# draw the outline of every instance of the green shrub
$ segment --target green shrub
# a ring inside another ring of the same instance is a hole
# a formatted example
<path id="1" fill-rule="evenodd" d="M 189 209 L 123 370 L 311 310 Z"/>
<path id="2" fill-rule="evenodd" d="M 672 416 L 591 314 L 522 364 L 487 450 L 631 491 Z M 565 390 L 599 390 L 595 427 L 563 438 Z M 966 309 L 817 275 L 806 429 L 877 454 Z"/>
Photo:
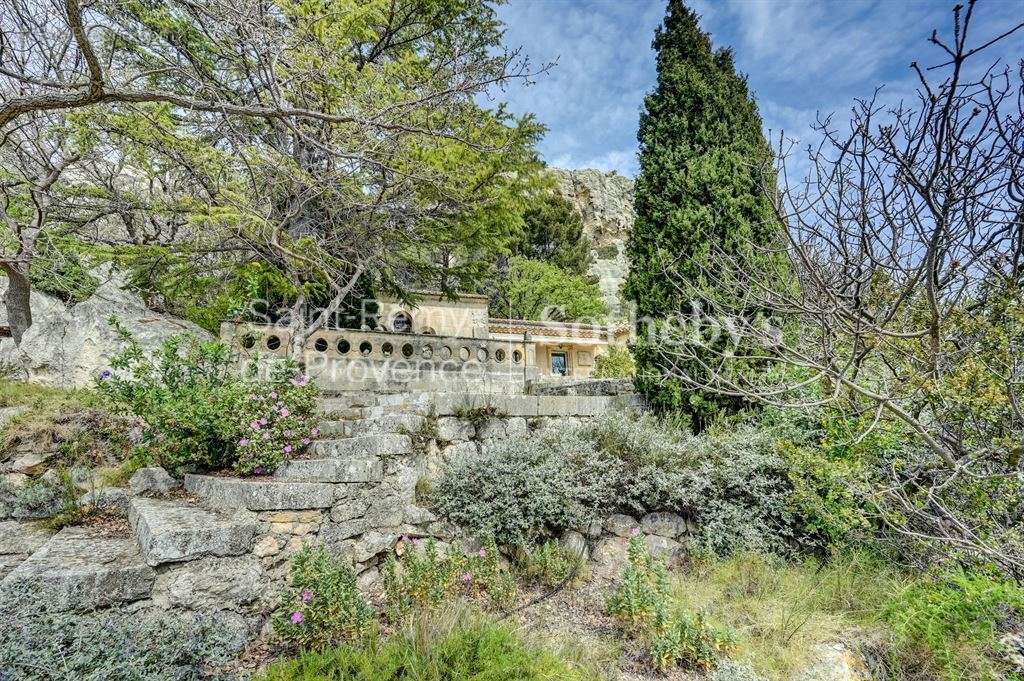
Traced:
<path id="1" fill-rule="evenodd" d="M 281 660 L 270 665 L 257 681 L 457 681 L 473 679 L 493 681 L 588 681 L 598 676 L 555 656 L 544 647 L 528 644 L 519 633 L 506 624 L 500 624 L 474 613 L 464 611 L 456 613 L 435 613 L 429 617 L 415 618 L 385 641 L 346 646 L 320 652 L 307 652 L 293 659 Z"/>
<path id="2" fill-rule="evenodd" d="M 635 361 L 628 348 L 610 347 L 606 353 L 598 355 L 595 359 L 595 364 L 592 376 L 596 378 L 631 378 L 635 375 L 636 367 Z"/>
<path id="3" fill-rule="evenodd" d="M 233 468 L 241 474 L 267 474 L 308 445 L 318 432 L 310 421 L 314 411 L 317 393 L 314 387 L 290 365 L 276 365 L 267 381 L 243 378 L 231 350 L 221 342 L 203 342 L 188 334 L 170 337 L 151 359 L 125 330 L 119 329 L 126 348 L 97 379 L 97 389 L 122 412 L 132 414 L 145 424 L 144 445 L 148 458 L 171 470 Z"/>
<path id="4" fill-rule="evenodd" d="M 45 681 L 183 681 L 207 678 L 210 668 L 228 662 L 242 647 L 246 639 L 242 631 L 210 616 L 133 610 L 109 609 L 94 613 L 57 612 L 51 609 L 35 590 L 29 589 L 16 595 L 9 593 L 0 606 L 0 678 Z"/>
<path id="5" fill-rule="evenodd" d="M 895 633 L 894 666 L 922 664 L 940 677 L 952 681 L 966 681 L 970 679 L 999 679 L 1006 670 L 999 664 L 999 622 L 1024 616 L 1024 588 L 980 574 L 954 573 L 935 581 L 923 580 L 915 581 L 893 598 L 882 616 Z M 911 652 L 916 648 L 926 650 L 926 655 Z"/>
<path id="6" fill-rule="evenodd" d="M 567 582 L 577 583 L 586 581 L 588 575 L 586 562 L 580 553 L 569 548 L 555 540 L 548 540 L 538 546 L 523 550 L 517 562 L 517 569 L 521 579 L 551 587 L 555 587 Z"/>
<path id="7" fill-rule="evenodd" d="M 514 579 L 501 565 L 497 548 L 492 540 L 487 540 L 479 550 L 468 554 L 462 550 L 450 549 L 447 555 L 441 555 L 434 540 L 423 541 L 403 539 L 396 552 L 386 558 L 382 572 L 388 611 L 393 622 L 401 621 L 414 612 L 429 611 L 458 596 L 485 598 L 491 605 L 501 609 L 509 607 L 515 598 L 516 588 Z"/>
<path id="8" fill-rule="evenodd" d="M 654 511 L 675 511 L 694 518 L 699 528 L 698 542 L 707 550 L 723 554 L 742 549 L 785 549 L 795 532 L 787 464 L 776 452 L 771 438 L 749 426 L 709 431 L 697 437 L 645 414 L 611 414 L 579 427 L 551 427 L 540 436 L 507 440 L 480 453 L 447 463 L 434 493 L 435 506 L 442 514 L 476 535 L 492 534 L 499 543 L 526 546 L 615 511 L 639 515 Z"/>
<path id="9" fill-rule="evenodd" d="M 42 237 L 37 243 L 37 251 L 30 268 L 29 276 L 34 288 L 39 291 L 55 297 L 71 305 L 84 301 L 93 295 L 98 287 L 99 282 L 82 263 L 82 247 L 70 241 L 56 238 L 44 231 Z"/>
<path id="10" fill-rule="evenodd" d="M 702 613 L 690 613 L 671 605 L 667 571 L 663 561 L 650 556 L 641 537 L 635 536 L 630 540 L 628 549 L 629 563 L 623 574 L 621 584 L 607 599 L 607 611 L 632 636 L 648 645 L 653 665 L 662 670 L 678 665 L 691 669 L 709 670 L 731 639 L 707 624 Z"/>
<path id="11" fill-rule="evenodd" d="M 289 576 L 289 591 L 272 617 L 272 623 L 279 640 L 290 647 L 302 649 L 319 650 L 346 642 L 360 642 L 372 637 L 377 629 L 376 614 L 359 592 L 354 571 L 339 557 L 333 555 L 322 547 L 305 547 L 292 558 Z"/>
<path id="12" fill-rule="evenodd" d="M 573 435 L 553 428 L 535 437 L 505 440 L 480 452 L 447 462 L 435 489 L 433 499 L 437 510 L 475 536 L 491 536 L 501 545 L 529 546 L 552 531 L 583 524 L 594 517 L 595 509 L 611 507 L 613 500 L 615 474 L 608 471 L 615 463 L 612 457 L 590 455 L 591 448 Z"/>

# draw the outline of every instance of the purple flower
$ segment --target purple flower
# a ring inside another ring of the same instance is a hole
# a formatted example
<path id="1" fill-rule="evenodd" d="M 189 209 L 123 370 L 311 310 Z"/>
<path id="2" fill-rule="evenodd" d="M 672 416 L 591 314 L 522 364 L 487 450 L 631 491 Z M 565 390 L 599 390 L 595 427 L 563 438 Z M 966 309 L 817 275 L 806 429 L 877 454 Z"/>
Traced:
<path id="1" fill-rule="evenodd" d="M 111 369 L 105 369 L 100 372 L 99 376 L 100 380 L 106 381 L 110 379 L 112 375 Z"/>
<path id="2" fill-rule="evenodd" d="M 635 527 L 630 530 L 630 536 L 635 537 L 639 535 L 640 533 L 640 529 L 636 527 Z"/>
<path id="3" fill-rule="evenodd" d="M 301 377 L 291 379 L 292 385 L 298 387 L 302 387 L 306 385 L 309 381 L 309 377 L 305 375 L 299 376 Z"/>
<path id="4" fill-rule="evenodd" d="M 311 432 L 311 436 L 313 437 L 317 437 L 320 433 L 320 429 L 318 427 L 314 427 Z"/>
<path id="5" fill-rule="evenodd" d="M 262 438 L 264 440 L 268 440 L 271 438 L 271 434 L 268 432 L 264 432 Z"/>
<path id="6" fill-rule="evenodd" d="M 485 548 L 481 548 L 478 552 L 478 556 L 482 558 L 487 556 L 487 552 Z"/>
<path id="7" fill-rule="evenodd" d="M 248 446 L 249 442 L 249 440 L 245 438 L 241 438 L 238 443 L 239 447 L 244 447 Z"/>
<path id="8" fill-rule="evenodd" d="M 290 620 L 293 625 L 297 625 L 303 621 L 304 617 L 303 613 L 299 611 L 296 611 L 291 614 Z"/>
<path id="9" fill-rule="evenodd" d="M 302 592 L 300 597 L 303 603 L 307 603 L 313 598 L 313 594 L 309 589 L 302 591 Z"/>
<path id="10" fill-rule="evenodd" d="M 276 400 L 278 397 L 278 393 L 275 391 L 274 391 L 270 393 L 270 398 Z"/>
<path id="11" fill-rule="evenodd" d="M 467 572 L 462 573 L 461 578 L 464 583 L 468 583 L 472 581 L 473 577 L 472 573 L 467 571 Z"/>
<path id="12" fill-rule="evenodd" d="M 292 430 L 285 430 L 283 435 L 287 438 L 291 438 L 295 435 L 294 434 Z"/>
<path id="13" fill-rule="evenodd" d="M 291 453 L 293 449 L 291 445 L 286 445 L 284 448 L 284 453 L 289 454 Z"/>
<path id="14" fill-rule="evenodd" d="M 291 414 L 290 413 L 289 409 L 285 408 L 281 408 L 279 413 L 281 417 L 287 417 Z"/>
<path id="15" fill-rule="evenodd" d="M 305 446 L 307 446 L 312 443 L 311 442 L 310 438 L 303 438 L 302 440 L 302 444 Z"/>
<path id="16" fill-rule="evenodd" d="M 265 470 L 262 466 L 257 466 L 252 472 L 256 475 L 264 475 L 266 471 Z"/>
<path id="17" fill-rule="evenodd" d="M 259 419 L 259 424 L 264 426 L 267 425 L 268 421 L 266 417 L 263 417 Z"/>

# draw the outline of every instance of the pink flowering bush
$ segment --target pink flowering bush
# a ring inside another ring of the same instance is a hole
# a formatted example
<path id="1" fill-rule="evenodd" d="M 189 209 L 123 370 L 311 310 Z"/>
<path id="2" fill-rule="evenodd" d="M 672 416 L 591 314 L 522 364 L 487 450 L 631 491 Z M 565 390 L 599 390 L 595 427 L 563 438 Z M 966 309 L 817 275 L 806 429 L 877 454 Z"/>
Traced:
<path id="1" fill-rule="evenodd" d="M 291 365 L 278 365 L 267 380 L 257 379 L 252 370 L 245 372 L 227 344 L 203 341 L 187 334 L 171 337 L 154 353 L 145 353 L 128 332 L 115 324 L 125 347 L 97 377 L 96 387 L 116 413 L 134 416 L 143 425 L 143 438 L 135 457 L 140 463 L 161 465 L 172 472 L 227 469 L 246 475 L 269 474 L 286 459 L 296 456 L 319 434 L 313 421 L 318 392 L 308 379 Z"/>
<path id="2" fill-rule="evenodd" d="M 487 540 L 482 548 L 472 552 L 450 549 L 445 555 L 440 552 L 435 541 L 403 538 L 394 551 L 386 560 L 382 572 L 389 616 L 393 622 L 401 621 L 411 613 L 435 608 L 450 598 L 461 596 L 485 600 L 498 609 L 507 609 L 512 603 L 517 593 L 514 577 L 501 565 L 498 552 L 493 540 Z"/>
<path id="3" fill-rule="evenodd" d="M 279 367 L 273 373 L 269 381 L 250 383 L 237 417 L 240 435 L 236 443 L 235 471 L 244 475 L 263 475 L 272 473 L 281 463 L 296 456 L 320 434 L 313 417 L 316 410 L 317 390 L 306 376 L 289 367 Z"/>
<path id="4" fill-rule="evenodd" d="M 355 573 L 344 560 L 319 547 L 305 547 L 293 557 L 290 568 L 288 590 L 271 619 L 278 641 L 292 649 L 319 650 L 344 643 L 359 643 L 371 640 L 377 631 L 376 613 L 359 593 Z"/>

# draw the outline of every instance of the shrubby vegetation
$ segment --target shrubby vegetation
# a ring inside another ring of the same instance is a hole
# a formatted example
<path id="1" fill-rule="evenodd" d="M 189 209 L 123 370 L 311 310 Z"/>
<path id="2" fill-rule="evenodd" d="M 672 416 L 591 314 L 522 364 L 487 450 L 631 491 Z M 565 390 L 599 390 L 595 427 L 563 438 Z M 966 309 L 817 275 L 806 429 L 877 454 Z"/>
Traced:
<path id="1" fill-rule="evenodd" d="M 608 348 L 607 352 L 596 357 L 593 378 L 632 378 L 636 371 L 636 364 L 632 354 L 627 348 L 613 347 Z"/>
<path id="2" fill-rule="evenodd" d="M 93 613 L 56 612 L 31 590 L 5 600 L 0 606 L 0 678 L 50 681 L 189 681 L 205 677 L 210 668 L 227 662 L 235 656 L 244 644 L 244 637 L 212 616 L 110 609 Z"/>
<path id="3" fill-rule="evenodd" d="M 557 266 L 544 261 L 515 257 L 510 261 L 507 274 L 497 284 L 497 289 L 491 303 L 491 312 L 494 316 L 520 319 L 537 320 L 601 322 L 607 314 L 608 310 L 597 285 L 582 275 L 569 272 Z"/>
<path id="4" fill-rule="evenodd" d="M 111 361 L 111 368 L 97 377 L 97 388 L 120 412 L 134 416 L 144 424 L 141 456 L 171 470 L 232 468 L 240 474 L 268 474 L 309 445 L 319 432 L 312 418 L 318 392 L 311 382 L 290 364 L 273 365 L 268 380 L 257 380 L 253 366 L 246 377 L 229 347 L 222 342 L 206 342 L 189 335 L 171 336 L 153 357 L 148 356 L 130 336 L 122 331 L 125 349 Z"/>

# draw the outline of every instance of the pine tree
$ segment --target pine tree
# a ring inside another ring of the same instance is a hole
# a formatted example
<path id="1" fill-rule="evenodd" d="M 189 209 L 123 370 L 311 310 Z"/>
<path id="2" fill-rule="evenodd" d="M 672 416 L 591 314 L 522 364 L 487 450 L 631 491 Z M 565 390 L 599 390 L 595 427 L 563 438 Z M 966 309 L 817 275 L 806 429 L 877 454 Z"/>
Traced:
<path id="1" fill-rule="evenodd" d="M 710 37 L 699 28 L 699 16 L 679 0 L 670 0 L 663 25 L 656 30 L 653 46 L 657 53 L 657 87 L 645 100 L 638 133 L 640 172 L 635 185 L 636 222 L 626 246 L 630 267 L 624 290 L 625 296 L 636 303 L 639 318 L 661 319 L 687 312 L 688 302 L 673 281 L 714 287 L 715 258 L 712 251 L 713 244 L 736 257 L 750 257 L 748 244 L 767 243 L 778 231 L 764 187 L 774 186 L 774 177 L 765 177 L 772 153 L 765 140 L 758 110 L 748 91 L 745 77 L 736 73 L 732 52 L 728 49 L 713 50 Z M 719 410 L 735 406 L 713 396 L 683 391 L 678 383 L 663 379 L 657 351 L 648 338 L 639 338 L 635 350 L 638 363 L 638 386 L 655 408 L 687 412 L 699 428 Z"/>

